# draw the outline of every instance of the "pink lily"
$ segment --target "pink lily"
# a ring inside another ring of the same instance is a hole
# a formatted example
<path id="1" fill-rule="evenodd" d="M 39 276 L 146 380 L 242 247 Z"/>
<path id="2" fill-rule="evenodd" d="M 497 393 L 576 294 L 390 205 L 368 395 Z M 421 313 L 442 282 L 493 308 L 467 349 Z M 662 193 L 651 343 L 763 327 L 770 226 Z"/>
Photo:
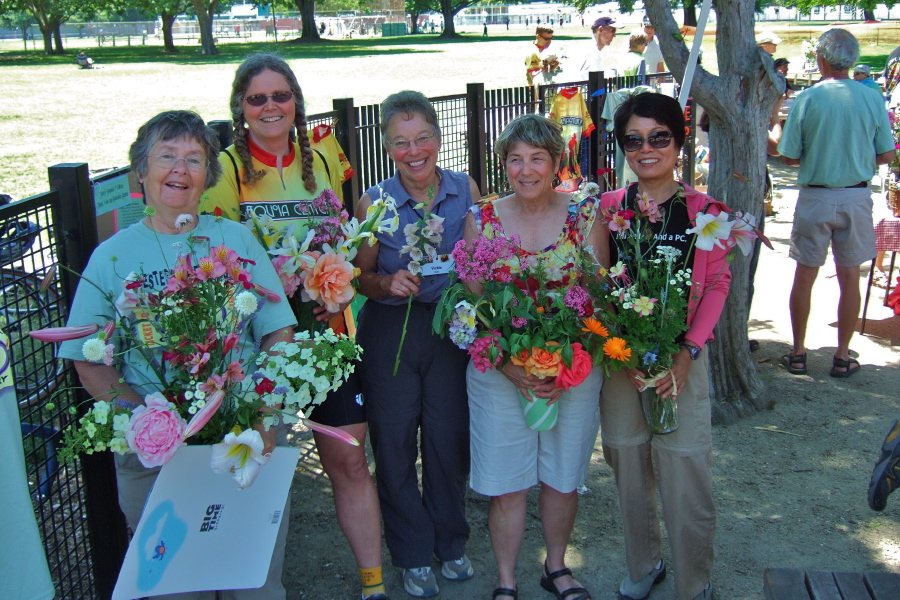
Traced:
<path id="1" fill-rule="evenodd" d="M 99 325 L 95 324 L 71 327 L 62 327 L 46 328 L 29 332 L 30 336 L 41 341 L 54 343 L 82 338 L 92 334 L 99 330 Z"/>
<path id="2" fill-rule="evenodd" d="M 310 429 L 330 436 L 345 442 L 353 446 L 359 446 L 360 444 L 358 440 L 344 431 L 338 428 L 324 425 L 304 418 L 300 420 Z"/>
<path id="3" fill-rule="evenodd" d="M 220 407 L 225 396 L 225 392 L 221 389 L 208 397 L 206 405 L 195 414 L 188 423 L 184 433 L 184 440 L 198 433 L 207 423 Z"/>

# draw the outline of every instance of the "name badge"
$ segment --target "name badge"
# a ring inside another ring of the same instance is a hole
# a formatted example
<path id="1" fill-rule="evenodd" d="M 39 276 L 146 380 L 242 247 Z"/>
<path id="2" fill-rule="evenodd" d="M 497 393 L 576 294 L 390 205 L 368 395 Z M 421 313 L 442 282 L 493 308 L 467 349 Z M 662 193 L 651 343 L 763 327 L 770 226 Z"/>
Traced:
<path id="1" fill-rule="evenodd" d="M 455 262 L 451 255 L 447 254 L 438 255 L 434 261 L 426 264 L 422 265 L 422 275 L 429 276 L 449 273 L 455 266 Z"/>

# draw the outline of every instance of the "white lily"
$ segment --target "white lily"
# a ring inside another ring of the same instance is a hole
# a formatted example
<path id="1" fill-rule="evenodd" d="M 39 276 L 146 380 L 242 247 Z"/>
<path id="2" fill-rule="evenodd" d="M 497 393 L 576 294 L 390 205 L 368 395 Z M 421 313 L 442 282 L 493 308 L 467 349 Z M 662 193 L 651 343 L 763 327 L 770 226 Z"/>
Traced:
<path id="1" fill-rule="evenodd" d="M 301 243 L 295 236 L 291 235 L 286 238 L 282 248 L 278 249 L 273 249 L 268 252 L 272 255 L 285 255 L 291 258 L 284 266 L 284 270 L 288 272 L 296 272 L 305 266 L 310 267 L 314 266 L 315 260 L 310 256 L 305 254 L 308 250 L 311 243 L 315 235 L 315 231 L 311 229 L 307 233 L 305 240 Z"/>
<path id="2" fill-rule="evenodd" d="M 696 234 L 696 248 L 706 251 L 711 251 L 714 245 L 718 246 L 723 249 L 727 248 L 721 241 L 726 240 L 730 237 L 733 224 L 728 218 L 728 214 L 723 211 L 714 216 L 702 212 L 697 214 L 696 219 L 696 227 L 687 230 L 686 234 Z"/>
<path id="3" fill-rule="evenodd" d="M 262 454 L 264 443 L 259 433 L 253 429 L 243 430 L 239 435 L 229 431 L 221 443 L 213 445 L 210 462 L 211 469 L 217 473 L 223 473 L 230 472 L 241 490 L 252 484 L 258 475 L 260 467 L 268 461 L 269 457 Z"/>

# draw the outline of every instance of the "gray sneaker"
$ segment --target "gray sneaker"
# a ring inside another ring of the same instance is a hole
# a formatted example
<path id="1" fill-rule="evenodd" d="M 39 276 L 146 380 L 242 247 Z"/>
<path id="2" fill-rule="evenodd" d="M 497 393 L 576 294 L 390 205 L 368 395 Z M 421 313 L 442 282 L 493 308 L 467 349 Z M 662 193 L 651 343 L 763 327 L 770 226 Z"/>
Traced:
<path id="1" fill-rule="evenodd" d="M 405 591 L 411 596 L 425 598 L 435 596 L 440 592 L 434 575 L 430 566 L 411 569 L 402 569 L 402 578 Z"/>
<path id="2" fill-rule="evenodd" d="M 714 600 L 715 596 L 711 587 L 711 582 L 707 584 L 707 585 L 702 592 L 695 597 L 694 600 Z"/>
<path id="3" fill-rule="evenodd" d="M 666 569 L 664 562 L 661 559 L 659 563 L 645 578 L 638 582 L 633 582 L 627 575 L 623 580 L 617 593 L 619 600 L 644 600 L 649 596 L 651 589 L 665 579 Z"/>
<path id="4" fill-rule="evenodd" d="M 455 560 L 443 561 L 441 571 L 442 576 L 447 580 L 460 581 L 471 579 L 474 574 L 474 569 L 470 561 L 465 554 L 460 558 Z"/>

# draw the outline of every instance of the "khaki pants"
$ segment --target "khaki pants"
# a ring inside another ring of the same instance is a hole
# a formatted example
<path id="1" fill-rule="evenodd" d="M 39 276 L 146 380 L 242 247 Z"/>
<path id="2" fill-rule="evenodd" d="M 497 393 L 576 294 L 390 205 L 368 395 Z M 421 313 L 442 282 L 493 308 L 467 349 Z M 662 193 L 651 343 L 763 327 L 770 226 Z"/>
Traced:
<path id="1" fill-rule="evenodd" d="M 625 539 L 626 559 L 630 580 L 639 582 L 654 569 L 661 558 L 659 518 L 657 512 L 656 488 L 659 488 L 671 551 L 677 600 L 691 600 L 701 593 L 711 577 L 715 528 L 715 511 L 711 488 L 711 428 L 707 354 L 703 352 L 693 364 L 685 387 L 678 395 L 679 430 L 665 436 L 653 436 L 648 429 L 637 391 L 624 373 L 614 373 L 604 384 L 601 402 L 602 441 L 605 460 L 613 469 L 617 485 Z"/>

